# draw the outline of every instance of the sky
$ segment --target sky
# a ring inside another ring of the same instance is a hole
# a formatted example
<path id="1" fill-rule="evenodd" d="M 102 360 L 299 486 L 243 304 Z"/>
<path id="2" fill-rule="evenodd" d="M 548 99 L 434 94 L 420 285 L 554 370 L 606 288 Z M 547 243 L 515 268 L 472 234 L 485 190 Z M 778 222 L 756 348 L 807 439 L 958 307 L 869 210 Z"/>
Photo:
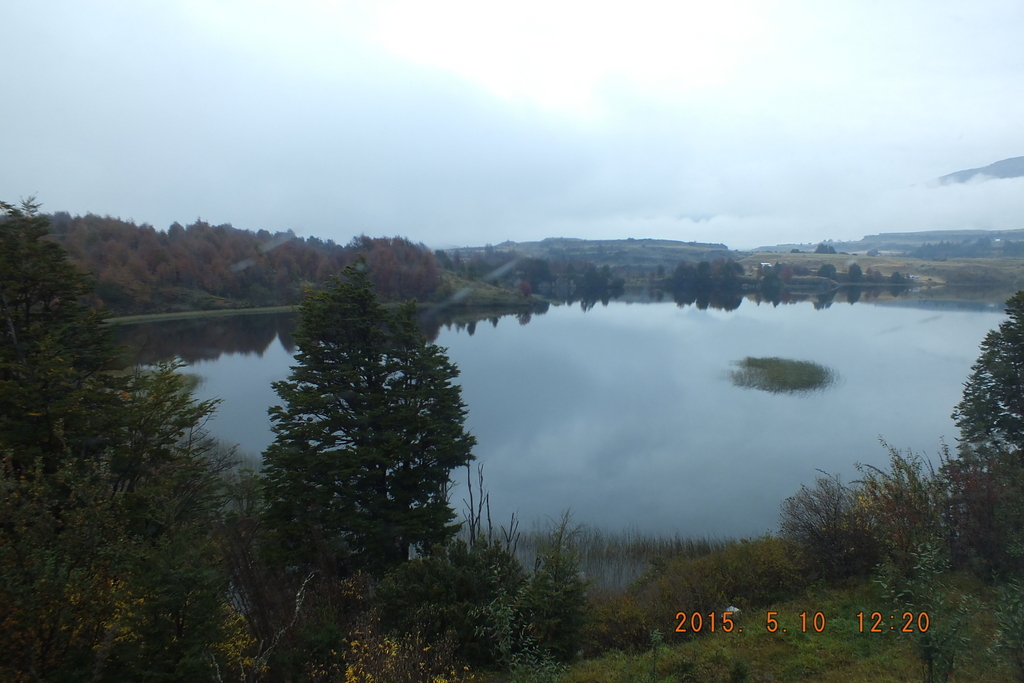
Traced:
<path id="1" fill-rule="evenodd" d="M 912 230 L 1024 228 L 1024 177 L 935 187 L 935 177 L 1024 154 L 1024 4 L 1016 0 L 759 1 L 441 0 L 328 1 L 210 0 L 0 0 L 0 201 L 16 202 L 35 195 L 45 210 L 110 215 L 157 227 L 202 220 L 347 242 L 355 235 L 403 236 L 436 248 L 560 237 L 655 238 L 724 243 L 733 248 L 852 239 L 875 233 Z"/>

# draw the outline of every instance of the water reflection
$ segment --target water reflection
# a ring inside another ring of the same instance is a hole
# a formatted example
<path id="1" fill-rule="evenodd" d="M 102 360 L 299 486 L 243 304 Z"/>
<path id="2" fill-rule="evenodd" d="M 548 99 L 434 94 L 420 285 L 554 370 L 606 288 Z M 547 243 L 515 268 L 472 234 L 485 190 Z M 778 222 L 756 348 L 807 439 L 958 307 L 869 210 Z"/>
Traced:
<path id="1" fill-rule="evenodd" d="M 514 317 L 520 325 L 526 325 L 536 316 L 544 315 L 550 308 L 549 302 L 537 300 L 530 310 L 523 311 L 515 309 L 502 308 L 490 309 L 485 308 L 471 309 L 452 308 L 442 309 L 435 308 L 422 311 L 418 318 L 419 325 L 425 336 L 431 342 L 436 341 L 442 329 L 461 331 L 465 329 L 470 337 L 475 334 L 478 322 L 489 321 L 495 328 L 502 317 Z"/>
<path id="2" fill-rule="evenodd" d="M 882 467 L 888 457 L 877 438 L 934 455 L 943 436 L 951 442 L 956 430 L 949 417 L 985 333 L 999 323 L 1000 314 L 948 311 L 935 319 L 935 312 L 888 306 L 867 306 L 835 306 L 826 316 L 812 306 L 743 306 L 731 312 L 665 305 L 614 305 L 584 314 L 562 307 L 525 328 L 514 326 L 478 331 L 475 338 L 448 332 L 438 340 L 460 367 L 471 429 L 480 441 L 476 453 L 486 465 L 494 517 L 504 519 L 515 510 L 528 521 L 572 508 L 578 520 L 604 527 L 733 535 L 754 534 L 776 526 L 779 502 L 816 477 L 818 467 L 854 480 L 856 461 Z M 728 374 L 736 359 L 749 356 L 799 358 L 832 368 L 846 381 L 827 392 L 805 395 L 753 392 L 733 386 Z"/>
<path id="3" fill-rule="evenodd" d="M 423 321 L 424 328 L 460 368 L 464 399 L 470 408 L 467 425 L 479 440 L 475 453 L 486 465 L 495 519 L 517 510 L 527 522 L 572 507 L 578 520 L 612 529 L 674 530 L 697 534 L 742 535 L 774 528 L 779 502 L 824 470 L 855 479 L 854 462 L 885 465 L 887 453 L 876 443 L 879 434 L 898 447 L 934 453 L 942 436 L 951 442 L 956 430 L 949 416 L 985 334 L 1002 320 L 1001 306 L 920 302 L 864 287 L 854 306 L 831 306 L 850 299 L 842 290 L 805 296 L 803 307 L 752 299 L 730 311 L 693 305 L 552 306 L 546 313 L 441 311 Z M 211 425 L 214 433 L 257 455 L 272 441 L 267 408 L 279 402 L 270 385 L 288 375 L 293 353 L 294 314 L 164 322 L 122 327 L 122 341 L 138 344 L 140 362 L 180 355 L 205 379 L 198 397 L 225 399 Z M 798 358 L 833 367 L 846 381 L 829 392 L 808 396 L 750 392 L 733 386 L 727 373 L 736 359 L 749 356 Z M 626 293 L 633 304 L 657 298 L 654 290 Z M 464 494 L 457 487 L 452 498 L 458 503 Z M 897 305 L 869 306 L 872 301 Z"/>
<path id="4" fill-rule="evenodd" d="M 293 336 L 297 326 L 297 313 L 277 313 L 210 317 L 120 325 L 117 332 L 119 342 L 135 349 L 135 363 L 151 364 L 160 360 L 178 357 L 188 363 L 217 360 L 224 353 L 262 356 L 277 339 L 284 351 L 291 355 L 296 351 Z M 903 286 L 852 285 L 815 293 L 782 288 L 772 298 L 761 292 L 742 292 L 732 289 L 689 289 L 671 294 L 677 307 L 728 312 L 737 311 L 745 299 L 757 307 L 763 304 L 775 306 L 811 303 L 815 310 L 827 310 L 836 302 L 905 305 L 915 307 L 940 307 L 950 309 L 1001 310 L 1001 305 L 1011 293 L 992 290 L 956 290 L 959 301 L 921 298 L 935 293 L 922 293 Z M 431 308 L 421 311 L 418 321 L 428 341 L 435 342 L 443 330 L 466 331 L 471 337 L 476 333 L 478 323 L 487 321 L 495 328 L 502 317 L 513 317 L 522 326 L 547 313 L 552 304 L 538 299 L 529 310 L 502 308 L 491 309 Z M 599 301 L 606 308 L 614 299 L 624 303 L 655 303 L 663 301 L 666 292 L 656 287 L 638 287 L 624 292 L 615 299 L 609 297 L 568 299 L 553 305 L 557 307 L 576 306 L 585 313 L 593 310 Z"/>
<path id="5" fill-rule="evenodd" d="M 877 303 L 898 300 L 913 300 L 925 296 L 942 296 L 938 291 L 924 293 L 907 286 L 865 285 L 845 285 L 825 290 L 789 288 L 780 281 L 777 287 L 763 286 L 759 289 L 747 289 L 737 285 L 730 287 L 689 287 L 667 292 L 655 285 L 635 286 L 627 291 L 617 301 L 653 303 L 662 301 L 667 293 L 680 308 L 692 306 L 699 310 L 718 310 L 727 312 L 737 310 L 745 300 L 755 305 L 767 304 L 773 307 L 811 302 L 816 310 L 828 309 L 834 301 Z M 1008 295 L 990 291 L 985 299 L 1004 301 Z"/>
<path id="6" fill-rule="evenodd" d="M 837 290 L 832 290 L 828 292 L 815 295 L 813 305 L 815 310 L 823 310 L 829 308 L 832 304 L 836 296 Z"/>
<path id="7" fill-rule="evenodd" d="M 282 348 L 289 354 L 294 354 L 296 347 L 292 337 L 297 325 L 297 315 L 293 313 L 277 313 L 198 318 L 120 325 L 116 333 L 118 343 L 127 345 L 135 350 L 134 360 L 135 364 L 150 364 L 177 357 L 188 363 L 216 360 L 224 354 L 254 355 L 261 357 L 275 340 L 279 340 Z"/>

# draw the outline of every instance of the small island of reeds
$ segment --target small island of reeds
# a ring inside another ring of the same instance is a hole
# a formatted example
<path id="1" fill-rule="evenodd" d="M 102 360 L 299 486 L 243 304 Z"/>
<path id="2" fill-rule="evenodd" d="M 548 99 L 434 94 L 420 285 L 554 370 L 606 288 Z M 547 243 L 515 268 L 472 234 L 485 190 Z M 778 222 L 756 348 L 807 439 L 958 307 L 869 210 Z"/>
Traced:
<path id="1" fill-rule="evenodd" d="M 829 367 L 813 362 L 771 357 L 747 357 L 734 363 L 738 368 L 729 372 L 733 385 L 776 393 L 801 394 L 827 389 L 835 384 L 838 379 L 837 373 Z"/>

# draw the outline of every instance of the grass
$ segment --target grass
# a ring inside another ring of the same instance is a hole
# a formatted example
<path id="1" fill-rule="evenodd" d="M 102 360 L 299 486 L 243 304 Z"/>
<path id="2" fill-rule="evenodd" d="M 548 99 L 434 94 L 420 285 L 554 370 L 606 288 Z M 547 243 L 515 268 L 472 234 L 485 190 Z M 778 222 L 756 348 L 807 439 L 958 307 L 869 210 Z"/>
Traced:
<path id="1" fill-rule="evenodd" d="M 113 317 L 106 319 L 106 324 L 123 325 L 172 320 L 211 317 L 222 317 L 244 315 L 252 315 L 294 312 L 297 308 L 293 306 L 274 306 L 270 307 L 238 308 L 213 309 L 164 313 L 158 313 Z"/>
<path id="2" fill-rule="evenodd" d="M 441 273 L 441 283 L 434 295 L 436 302 L 422 304 L 427 311 L 454 308 L 529 308 L 531 302 L 516 290 L 496 285 L 482 279 L 468 280 L 446 271 Z"/>
<path id="3" fill-rule="evenodd" d="M 724 547 L 734 541 L 703 538 L 688 538 L 677 534 L 668 536 L 652 536 L 635 531 L 608 532 L 581 526 L 572 537 L 572 545 L 579 559 L 581 572 L 589 582 L 589 590 L 598 593 L 623 591 L 653 565 L 668 559 L 701 557 Z M 550 530 L 535 529 L 520 535 L 515 548 L 517 557 L 524 567 L 533 567 L 550 537 Z"/>
<path id="4" fill-rule="evenodd" d="M 933 287 L 946 292 L 949 297 L 957 298 L 956 289 L 965 286 L 1003 287 L 1012 293 L 1024 285 L 1024 258 L 954 258 L 943 261 L 931 261 L 901 256 L 886 255 L 871 257 L 860 254 L 840 254 L 830 255 L 807 253 L 796 254 L 768 252 L 760 252 L 743 259 L 739 262 L 749 269 L 761 262 L 773 263 L 777 262 L 805 266 L 815 272 L 823 264 L 832 263 L 840 273 L 845 273 L 851 263 L 857 263 L 865 271 L 869 268 L 880 271 L 887 279 L 895 270 L 904 275 L 918 275 L 921 279 L 912 283 L 914 287 Z"/>
<path id="5" fill-rule="evenodd" d="M 737 615 L 732 633 L 705 633 L 681 644 L 653 646 L 640 653 L 609 652 L 602 656 L 575 664 L 560 683 L 649 683 L 759 681 L 793 682 L 808 681 L 863 683 L 922 681 L 922 668 L 909 636 L 887 631 L 882 633 L 860 632 L 857 612 L 888 611 L 878 585 L 865 580 L 840 587 L 814 587 L 792 600 Z M 993 681 L 1014 680 L 1006 661 L 988 650 L 996 629 L 989 615 L 982 613 L 971 628 L 969 649 L 957 662 L 952 680 Z M 767 631 L 767 612 L 775 612 L 780 627 L 774 634 Z M 812 617 L 818 611 L 827 617 L 821 633 L 814 631 Z M 800 613 L 807 613 L 807 631 L 801 631 Z"/>
<path id="6" fill-rule="evenodd" d="M 696 610 L 697 593 L 670 590 L 689 573 L 702 572 L 709 581 L 721 570 L 757 583 L 759 570 L 773 559 L 767 552 L 742 554 L 743 548 L 769 550 L 774 540 L 765 538 L 742 541 L 722 541 L 642 534 L 636 531 L 613 533 L 578 526 L 569 536 L 586 576 L 600 583 L 591 583 L 589 620 L 612 619 L 620 615 L 631 619 L 631 611 L 601 609 L 621 597 L 643 598 L 643 586 L 666 589 L 653 604 L 634 603 L 638 609 L 651 611 L 655 619 L 644 620 L 635 644 L 621 649 L 584 647 L 590 658 L 576 661 L 555 679 L 542 672 L 475 671 L 470 680 L 486 683 L 537 681 L 565 683 L 724 683 L 760 681 L 848 683 L 922 682 L 924 670 L 915 643 L 916 634 L 902 634 L 885 622 L 881 633 L 871 633 L 871 612 L 895 613 L 880 585 L 868 577 L 827 585 L 819 581 L 769 601 L 716 598 L 722 605 L 750 603 L 734 615 L 732 632 L 702 630 L 701 634 L 674 634 L 676 612 Z M 958 654 L 950 681 L 1009 681 L 1015 678 L 1008 657 L 992 648 L 996 635 L 995 610 L 999 592 L 966 572 L 947 575 L 956 591 L 978 597 L 979 608 L 967 627 L 965 648 Z M 520 533 L 516 553 L 527 568 L 534 566 L 532 559 L 542 549 L 551 531 L 539 527 Z M 643 579 L 627 588 L 627 578 L 640 566 L 647 566 Z M 732 563 L 707 564 L 706 559 L 723 553 L 734 557 Z M 768 613 L 779 623 L 775 632 L 768 632 Z M 825 616 L 819 632 L 815 627 L 815 613 Z M 714 592 L 713 581 L 694 584 Z"/>
<path id="7" fill-rule="evenodd" d="M 730 372 L 731 381 L 737 386 L 756 389 L 773 393 L 803 394 L 826 389 L 834 385 L 838 380 L 838 376 L 831 368 L 809 361 L 802 361 L 772 357 L 747 357 L 735 363 L 739 369 Z"/>
<path id="8" fill-rule="evenodd" d="M 520 310 L 532 308 L 534 302 L 526 298 L 517 291 L 480 280 L 472 281 L 462 279 L 446 272 L 442 274 L 442 283 L 435 296 L 439 301 L 422 301 L 418 304 L 420 312 L 435 313 L 450 310 L 463 311 L 470 309 L 487 313 L 489 309 L 506 313 L 511 307 Z M 217 301 L 225 307 L 110 317 L 106 320 L 106 324 L 123 325 L 183 319 L 296 312 L 298 305 L 289 305 L 258 307 L 230 307 L 231 302 L 225 298 Z M 384 302 L 384 306 L 389 309 L 399 306 L 401 302 Z"/>

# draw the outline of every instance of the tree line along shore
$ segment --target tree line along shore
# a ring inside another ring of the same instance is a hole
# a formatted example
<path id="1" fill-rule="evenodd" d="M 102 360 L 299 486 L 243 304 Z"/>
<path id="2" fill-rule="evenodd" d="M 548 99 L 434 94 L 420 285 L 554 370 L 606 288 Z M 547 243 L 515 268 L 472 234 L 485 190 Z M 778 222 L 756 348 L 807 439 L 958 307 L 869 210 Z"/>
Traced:
<path id="1" fill-rule="evenodd" d="M 949 298 L 958 298 L 966 288 L 993 287 L 1012 292 L 1024 284 L 1024 259 L 1016 252 L 955 248 L 940 242 L 941 250 L 844 254 L 823 245 L 812 251 L 743 253 L 728 250 L 724 245 L 702 245 L 654 240 L 546 240 L 542 242 L 442 250 L 433 250 L 403 238 L 357 236 L 344 245 L 314 237 L 301 238 L 290 232 L 250 231 L 198 221 L 186 226 L 175 223 L 164 231 L 107 216 L 76 216 L 61 211 L 47 216 L 51 224 L 49 238 L 65 248 L 73 264 L 92 275 L 97 284 L 86 297 L 91 306 L 103 306 L 119 317 L 298 305 L 305 287 L 319 287 L 361 255 L 366 260 L 369 277 L 382 301 L 396 302 L 414 298 L 425 304 L 464 308 L 501 307 L 528 309 L 535 302 L 605 302 L 629 290 L 644 289 L 686 299 L 691 291 L 715 291 L 717 298 L 729 297 L 734 289 L 778 302 L 785 293 L 822 293 L 847 285 L 916 287 Z"/>

